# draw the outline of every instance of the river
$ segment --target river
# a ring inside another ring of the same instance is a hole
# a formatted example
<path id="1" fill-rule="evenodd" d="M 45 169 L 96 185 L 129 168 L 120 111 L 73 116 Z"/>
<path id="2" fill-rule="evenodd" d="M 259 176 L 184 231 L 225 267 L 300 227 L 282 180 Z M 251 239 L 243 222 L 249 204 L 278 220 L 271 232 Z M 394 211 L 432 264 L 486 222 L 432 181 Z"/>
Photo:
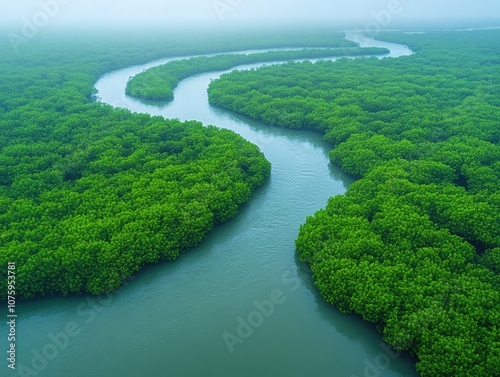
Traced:
<path id="1" fill-rule="evenodd" d="M 182 377 L 208 376 L 229 377 L 305 376 L 330 377 L 359 377 L 363 376 L 416 377 L 415 359 L 406 354 L 396 355 L 386 347 L 373 325 L 363 322 L 358 316 L 342 314 L 323 300 L 314 285 L 308 269 L 297 260 L 294 245 L 299 227 L 307 217 L 326 205 L 329 197 L 344 193 L 353 180 L 329 163 L 328 152 L 331 148 L 317 133 L 275 128 L 209 105 L 207 95 L 208 83 L 224 72 L 201 74 L 182 81 L 175 91 L 175 100 L 167 105 L 142 102 L 125 96 L 125 86 L 129 77 L 168 59 L 109 73 L 96 83 L 101 101 L 133 111 L 183 120 L 195 120 L 233 130 L 259 146 L 273 166 L 271 179 L 253 194 L 249 203 L 243 206 L 236 217 L 214 229 L 202 244 L 174 261 L 146 267 L 117 292 L 95 298 L 90 296 L 37 299 L 19 303 L 18 374 L 36 372 L 41 377 L 167 376 Z M 406 47 L 366 39 L 357 41 L 364 45 L 388 47 L 393 58 L 411 53 Z M 253 64 L 238 68 L 243 70 L 261 65 Z"/>

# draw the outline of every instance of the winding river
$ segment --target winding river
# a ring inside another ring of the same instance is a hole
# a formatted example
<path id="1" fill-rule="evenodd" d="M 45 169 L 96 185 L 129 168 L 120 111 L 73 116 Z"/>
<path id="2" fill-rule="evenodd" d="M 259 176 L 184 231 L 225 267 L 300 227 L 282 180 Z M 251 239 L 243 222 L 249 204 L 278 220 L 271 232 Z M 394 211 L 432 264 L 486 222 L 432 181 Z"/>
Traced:
<path id="1" fill-rule="evenodd" d="M 143 269 L 119 291 L 106 296 L 90 297 L 48 298 L 18 303 L 22 318 L 17 330 L 22 336 L 18 341 L 18 375 L 55 377 L 154 376 L 192 377 L 203 376 L 234 377 L 278 376 L 303 377 L 417 376 L 414 359 L 405 354 L 397 355 L 384 346 L 382 339 L 373 326 L 352 315 L 343 315 L 323 300 L 314 286 L 309 272 L 296 258 L 294 243 L 300 225 L 306 217 L 325 205 L 329 197 L 343 193 L 353 180 L 329 163 L 328 152 L 331 147 L 316 133 L 275 128 L 209 105 L 206 90 L 210 81 L 219 77 L 222 72 L 201 74 L 182 81 L 175 92 L 175 101 L 162 106 L 125 97 L 124 88 L 129 77 L 168 60 L 163 60 L 110 73 L 95 84 L 102 102 L 139 112 L 184 120 L 195 120 L 233 130 L 260 147 L 273 166 L 272 178 L 256 192 L 235 218 L 216 228 L 200 246 L 181 256 L 177 261 L 157 264 Z M 360 40 L 361 44 L 390 48 L 392 57 L 411 54 L 407 47 L 370 40 Z M 255 64 L 238 68 L 247 69 L 261 65 Z"/>

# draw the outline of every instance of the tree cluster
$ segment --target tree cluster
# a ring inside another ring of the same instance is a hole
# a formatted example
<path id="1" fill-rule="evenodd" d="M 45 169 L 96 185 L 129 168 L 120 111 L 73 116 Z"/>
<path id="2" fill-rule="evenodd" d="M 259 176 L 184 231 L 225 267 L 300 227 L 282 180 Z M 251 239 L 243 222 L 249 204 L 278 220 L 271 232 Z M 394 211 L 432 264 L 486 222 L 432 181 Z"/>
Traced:
<path id="1" fill-rule="evenodd" d="M 301 260 L 310 264 L 316 285 L 325 299 L 346 313 L 359 313 L 365 320 L 376 323 L 386 340 L 399 350 L 407 350 L 418 357 L 417 369 L 423 377 L 446 376 L 475 376 L 488 377 L 500 375 L 500 127 L 500 62 L 499 31 L 426 33 L 421 35 L 385 34 L 384 39 L 409 45 L 417 54 L 402 58 L 366 59 L 295 63 L 227 74 L 209 86 L 210 102 L 277 126 L 321 131 L 333 146 L 330 156 L 332 161 L 348 173 L 360 179 L 350 187 L 346 195 L 331 198 L 326 208 L 309 217 L 301 228 L 296 244 Z"/>
<path id="2" fill-rule="evenodd" d="M 6 55 L 0 59 L 0 225 L 0 265 L 5 266 L 10 262 L 16 262 L 17 297 L 24 298 L 53 294 L 103 293 L 117 288 L 121 282 L 146 264 L 175 259 L 181 253 L 197 245 L 214 226 L 234 216 L 239 206 L 248 200 L 251 193 L 269 177 L 271 166 L 257 147 L 230 131 L 194 122 L 182 122 L 116 109 L 93 101 L 95 80 L 105 71 L 157 57 L 167 51 L 171 53 L 188 52 L 190 47 L 176 48 L 180 41 L 172 41 L 171 50 L 153 42 L 148 46 L 140 37 L 135 44 L 133 36 L 125 42 L 118 43 L 112 36 L 95 38 L 90 46 L 75 36 L 59 39 L 55 37 L 34 39 L 21 53 Z M 2 298 L 6 296 L 7 269 L 3 268 L 0 274 Z"/>
<path id="3" fill-rule="evenodd" d="M 209 57 L 194 57 L 182 60 L 175 60 L 163 65 L 149 69 L 131 78 L 127 85 L 126 94 L 139 98 L 165 101 L 173 99 L 173 91 L 181 80 L 194 75 L 206 72 L 226 70 L 240 65 L 264 62 L 286 61 L 306 58 L 308 59 L 345 56 L 379 55 L 388 54 L 389 50 L 382 48 L 327 48 L 323 49 L 308 49 L 285 51 L 272 51 L 248 54 L 227 54 Z M 338 45 L 349 44 L 346 40 L 340 39 Z"/>

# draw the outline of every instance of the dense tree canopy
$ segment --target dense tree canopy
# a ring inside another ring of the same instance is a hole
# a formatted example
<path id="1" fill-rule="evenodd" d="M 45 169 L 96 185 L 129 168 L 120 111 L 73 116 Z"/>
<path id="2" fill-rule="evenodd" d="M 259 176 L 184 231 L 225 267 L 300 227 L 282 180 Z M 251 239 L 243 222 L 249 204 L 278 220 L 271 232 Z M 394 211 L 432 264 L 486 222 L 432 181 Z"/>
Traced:
<path id="1" fill-rule="evenodd" d="M 263 62 L 283 61 L 306 58 L 319 58 L 346 56 L 379 55 L 388 54 L 389 50 L 382 48 L 325 48 L 323 49 L 307 49 L 287 51 L 272 51 L 249 54 L 228 54 L 209 57 L 195 57 L 188 59 L 172 61 L 166 64 L 152 68 L 135 76 L 128 82 L 126 90 L 127 94 L 140 98 L 158 100 L 173 100 L 173 92 L 179 81 L 196 74 L 206 72 L 226 70 L 239 65 Z M 349 45 L 353 43 L 339 38 L 338 45 Z"/>
<path id="2" fill-rule="evenodd" d="M 303 225 L 296 243 L 301 259 L 310 265 L 318 288 L 325 299 L 346 312 L 354 312 L 377 324 L 387 341 L 398 349 L 411 351 L 419 357 L 418 369 L 423 376 L 500 376 L 500 131 L 500 55 L 497 31 L 458 33 L 431 33 L 424 35 L 386 34 L 385 39 L 410 45 L 416 55 L 397 59 L 367 59 L 295 63 L 227 75 L 210 86 L 211 102 L 273 125 L 320 130 L 333 145 L 331 160 L 359 179 L 344 196 L 335 197 Z M 272 33 L 210 36 L 197 33 L 171 40 L 162 35 L 72 36 L 61 39 L 40 34 L 15 54 L 4 38 L 0 43 L 0 206 L 0 265 L 16 262 L 18 295 L 23 298 L 56 293 L 107 292 L 145 264 L 173 258 L 199 243 L 214 225 L 233 216 L 237 209 L 270 174 L 270 166 L 258 149 L 230 131 L 123 111 L 93 102 L 93 83 L 106 71 L 163 57 L 272 47 L 337 46 L 340 33 L 301 35 L 287 31 L 282 34 Z M 0 288 L 5 293 L 6 270 L 2 268 Z"/>
<path id="3" fill-rule="evenodd" d="M 419 357 L 417 367 L 423 376 L 477 376 L 488 377 L 500 375 L 500 183 L 500 62 L 499 31 L 431 33 L 422 35 L 384 34 L 384 39 L 409 45 L 417 54 L 404 58 L 366 59 L 295 63 L 242 72 L 233 72 L 212 83 L 209 89 L 211 103 L 239 112 L 272 125 L 320 130 L 332 144 L 331 160 L 348 173 L 361 179 L 350 187 L 346 195 L 332 198 L 325 209 L 319 211 L 302 226 L 296 243 L 300 258 L 311 266 L 316 285 L 325 299 L 345 312 L 354 312 L 377 325 L 387 341 L 398 349 L 410 351 Z"/>
<path id="4" fill-rule="evenodd" d="M 71 35 L 67 37 L 40 35 L 21 48 L 19 53 L 11 52 L 11 45 L 0 46 L 4 54 L 0 60 L 0 230 L 0 263 L 17 262 L 17 297 L 30 297 L 57 293 L 104 292 L 114 289 L 127 277 L 146 264 L 176 258 L 180 253 L 197 245 L 214 225 L 234 216 L 238 208 L 270 174 L 270 164 L 256 147 L 232 132 L 193 122 L 184 123 L 113 108 L 93 101 L 93 84 L 100 75 L 110 70 L 162 57 L 257 48 L 303 46 L 317 36 L 301 37 L 293 33 L 249 38 L 247 33 L 237 36 L 202 36 L 198 33 L 172 39 L 159 36 L 151 39 L 150 35 L 86 36 Z M 333 33 L 319 42 L 336 44 L 342 35 Z M 5 298 L 6 269 L 2 269 L 0 288 Z"/>

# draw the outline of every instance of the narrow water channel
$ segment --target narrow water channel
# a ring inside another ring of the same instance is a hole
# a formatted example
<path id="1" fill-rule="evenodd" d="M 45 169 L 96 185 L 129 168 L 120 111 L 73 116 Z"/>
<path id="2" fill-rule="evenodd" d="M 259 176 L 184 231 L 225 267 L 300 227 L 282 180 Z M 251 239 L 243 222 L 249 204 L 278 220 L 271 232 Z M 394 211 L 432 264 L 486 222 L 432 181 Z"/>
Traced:
<path id="1" fill-rule="evenodd" d="M 163 376 L 186 377 L 208 376 L 229 377 L 284 376 L 344 377 L 367 376 L 416 377 L 415 360 L 406 355 L 396 355 L 387 350 L 375 328 L 355 316 L 342 314 L 325 302 L 318 293 L 306 268 L 296 258 L 294 243 L 300 226 L 308 216 L 325 206 L 329 197 L 343 193 L 353 181 L 329 162 L 328 151 L 332 148 L 316 133 L 275 128 L 208 105 L 207 88 L 210 81 L 220 76 L 221 72 L 203 74 L 183 80 L 175 92 L 175 100 L 167 105 L 149 104 L 126 97 L 124 90 L 128 78 L 150 67 L 167 62 L 163 60 L 110 73 L 95 84 L 102 102 L 139 112 L 184 120 L 195 120 L 233 130 L 259 146 L 273 166 L 271 179 L 255 193 L 235 218 L 217 228 L 196 248 L 181 256 L 177 261 L 157 264 L 143 269 L 119 291 L 103 297 L 47 298 L 18 303 L 23 318 L 19 325 L 19 363 L 42 377 Z M 393 57 L 410 53 L 407 47 L 364 40 L 372 46 L 389 47 Z M 256 64 L 238 69 L 260 66 Z"/>

